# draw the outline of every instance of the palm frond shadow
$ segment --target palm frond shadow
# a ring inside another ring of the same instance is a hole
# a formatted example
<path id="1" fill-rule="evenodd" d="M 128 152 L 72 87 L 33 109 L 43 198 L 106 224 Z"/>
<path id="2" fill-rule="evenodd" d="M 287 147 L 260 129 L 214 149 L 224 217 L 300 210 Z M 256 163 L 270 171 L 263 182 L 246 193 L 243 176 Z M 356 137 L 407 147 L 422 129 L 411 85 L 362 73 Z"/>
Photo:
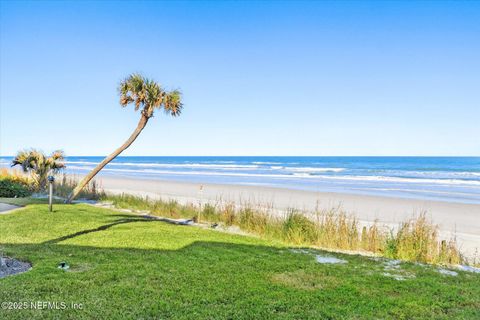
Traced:
<path id="1" fill-rule="evenodd" d="M 141 222 L 164 222 L 176 225 L 189 225 L 188 221 L 170 219 L 166 218 L 161 218 L 145 215 L 143 216 L 133 217 L 130 215 L 123 215 L 119 214 L 114 216 L 125 217 L 116 220 L 111 223 L 100 226 L 96 228 L 89 229 L 80 231 L 67 235 L 53 239 L 47 240 L 41 244 L 54 244 L 86 234 L 102 231 L 106 230 L 112 227 L 117 225 L 130 223 Z"/>

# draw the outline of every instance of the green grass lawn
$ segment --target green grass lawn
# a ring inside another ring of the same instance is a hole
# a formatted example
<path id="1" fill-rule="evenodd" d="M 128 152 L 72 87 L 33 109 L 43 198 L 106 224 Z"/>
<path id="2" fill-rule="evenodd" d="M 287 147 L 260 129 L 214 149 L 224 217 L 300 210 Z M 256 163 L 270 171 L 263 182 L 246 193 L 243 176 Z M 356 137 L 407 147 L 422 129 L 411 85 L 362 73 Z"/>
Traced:
<path id="1" fill-rule="evenodd" d="M 82 310 L 0 310 L 0 319 L 90 318 L 117 319 L 162 319 L 166 318 L 185 319 L 273 319 L 410 319 L 415 318 L 434 319 L 480 319 L 480 274 L 459 272 L 457 277 L 440 274 L 436 268 L 404 263 L 396 269 L 386 270 L 384 262 L 365 257 L 336 254 L 337 258 L 347 260 L 347 264 L 318 264 L 315 258 L 315 254 L 334 255 L 324 252 L 296 253 L 281 244 L 189 226 L 180 226 L 86 205 L 55 205 L 54 213 L 49 213 L 46 204 L 35 204 L 8 214 L 0 215 L 0 249 L 5 255 L 31 262 L 34 268 L 26 273 L 0 279 L 0 301 L 22 302 L 41 301 L 75 303 L 84 305 Z M 60 261 L 65 261 L 72 267 L 67 272 L 56 267 Z M 384 274 L 400 274 L 406 278 L 402 282 Z"/>
<path id="2" fill-rule="evenodd" d="M 30 197 L 18 198 L 6 198 L 0 197 L 0 203 L 5 203 L 13 205 L 21 206 L 25 206 L 31 204 L 48 204 L 48 198 L 34 198 Z M 63 203 L 63 201 L 54 198 L 53 203 Z"/>

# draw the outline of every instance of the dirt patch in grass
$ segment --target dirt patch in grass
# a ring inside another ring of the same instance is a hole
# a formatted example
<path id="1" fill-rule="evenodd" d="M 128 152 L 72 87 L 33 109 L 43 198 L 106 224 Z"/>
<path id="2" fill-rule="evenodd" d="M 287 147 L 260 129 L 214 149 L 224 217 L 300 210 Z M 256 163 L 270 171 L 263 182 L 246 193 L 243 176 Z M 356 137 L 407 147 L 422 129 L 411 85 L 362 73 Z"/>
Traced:
<path id="1" fill-rule="evenodd" d="M 308 273 L 303 270 L 299 270 L 292 272 L 286 272 L 273 275 L 272 280 L 274 283 L 278 283 L 283 285 L 297 289 L 306 290 L 316 290 L 334 286 L 337 284 L 334 278 L 329 276 L 320 276 L 317 274 L 312 274 Z"/>
<path id="2" fill-rule="evenodd" d="M 88 263 L 78 263 L 80 264 L 75 264 L 69 267 L 68 272 L 75 272 L 73 273 L 80 272 L 84 272 L 89 271 L 92 269 L 92 265 Z"/>

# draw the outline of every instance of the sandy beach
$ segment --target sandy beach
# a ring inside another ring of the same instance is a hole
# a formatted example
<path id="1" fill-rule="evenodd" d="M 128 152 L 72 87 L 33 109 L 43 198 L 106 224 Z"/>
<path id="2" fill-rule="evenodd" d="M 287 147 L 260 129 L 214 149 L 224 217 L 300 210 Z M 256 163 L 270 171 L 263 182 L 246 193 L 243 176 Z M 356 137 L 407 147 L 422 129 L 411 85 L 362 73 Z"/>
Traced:
<path id="1" fill-rule="evenodd" d="M 394 226 L 400 222 L 426 211 L 428 217 L 440 227 L 441 237 L 448 239 L 454 235 L 464 253 L 469 256 L 475 253 L 476 248 L 480 248 L 480 205 L 450 202 L 361 195 L 341 193 L 314 192 L 267 187 L 217 184 L 204 184 L 105 176 L 97 178 L 106 192 L 116 194 L 125 193 L 149 197 L 155 199 L 174 199 L 182 203 L 192 203 L 224 201 L 239 204 L 252 204 L 271 207 L 278 212 L 293 208 L 309 211 L 315 210 L 317 206 L 322 209 L 327 209 L 339 206 L 362 221 L 367 223 L 377 220 L 383 224 Z"/>

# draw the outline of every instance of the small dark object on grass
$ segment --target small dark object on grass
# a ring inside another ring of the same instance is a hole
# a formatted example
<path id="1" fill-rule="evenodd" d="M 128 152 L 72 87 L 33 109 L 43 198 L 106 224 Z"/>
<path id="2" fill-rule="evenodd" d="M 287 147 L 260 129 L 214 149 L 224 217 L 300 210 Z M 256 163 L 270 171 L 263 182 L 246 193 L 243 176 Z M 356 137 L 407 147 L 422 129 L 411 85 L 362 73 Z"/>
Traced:
<path id="1" fill-rule="evenodd" d="M 217 228 L 218 227 L 218 223 L 213 223 L 211 226 L 211 228 Z"/>
<path id="2" fill-rule="evenodd" d="M 65 262 L 60 262 L 58 266 L 58 268 L 63 270 L 67 270 L 69 269 L 69 265 Z"/>

